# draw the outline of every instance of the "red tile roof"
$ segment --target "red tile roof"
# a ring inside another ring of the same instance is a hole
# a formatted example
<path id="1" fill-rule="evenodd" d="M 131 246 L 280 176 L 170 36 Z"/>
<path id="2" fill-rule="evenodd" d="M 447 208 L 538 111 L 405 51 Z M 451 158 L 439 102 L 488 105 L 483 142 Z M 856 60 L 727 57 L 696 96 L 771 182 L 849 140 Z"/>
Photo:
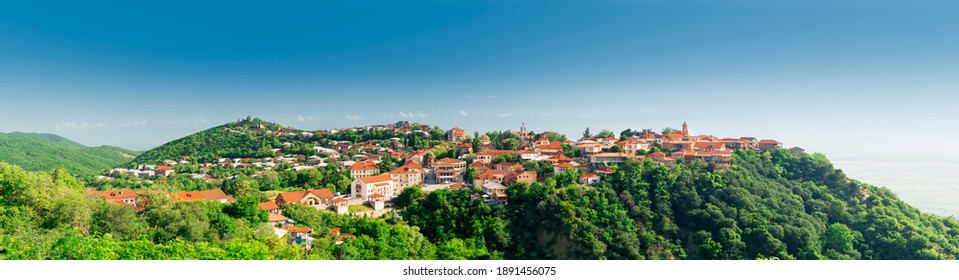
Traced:
<path id="1" fill-rule="evenodd" d="M 497 177 L 506 177 L 504 176 L 510 173 L 509 171 L 501 170 L 489 170 L 485 172 L 476 176 L 475 179 L 479 179 L 482 180 L 487 179 L 491 179 Z"/>
<path id="2" fill-rule="evenodd" d="M 361 181 L 368 184 L 373 183 L 388 181 L 392 181 L 392 179 L 388 173 L 384 173 L 376 176 L 372 176 L 358 179 Z"/>
<path id="3" fill-rule="evenodd" d="M 549 144 L 540 146 L 539 148 L 542 149 L 557 149 L 562 150 L 563 148 L 561 143 L 557 142 L 550 142 Z"/>
<path id="4" fill-rule="evenodd" d="M 422 173 L 423 171 L 422 169 L 414 168 L 412 168 L 408 166 L 402 166 L 390 171 L 389 174 L 396 174 L 398 175 L 416 173 Z"/>
<path id="5" fill-rule="evenodd" d="M 271 201 L 267 202 L 264 202 L 260 203 L 261 210 L 262 209 L 263 209 L 267 211 L 278 209 L 280 208 L 275 202 Z"/>
<path id="6" fill-rule="evenodd" d="M 451 167 L 457 165 L 465 165 L 465 161 L 460 160 L 451 158 L 444 158 L 434 162 L 433 166 Z"/>
<path id="7" fill-rule="evenodd" d="M 279 195 L 283 200 L 288 203 L 299 203 L 306 195 L 311 193 L 321 199 L 331 199 L 334 197 L 332 192 L 328 189 L 317 189 L 313 190 L 307 190 L 292 192 L 288 192 L 280 193 Z"/>
<path id="8" fill-rule="evenodd" d="M 268 222 L 277 222 L 286 221 L 288 218 L 280 214 L 272 213 L 268 213 Z"/>
<path id="9" fill-rule="evenodd" d="M 308 233 L 312 231 L 312 229 L 304 227 L 297 227 L 290 225 L 282 228 L 282 229 L 290 232 L 301 233 Z"/>
<path id="10" fill-rule="evenodd" d="M 353 164 L 350 168 L 350 170 L 379 170 L 379 167 L 374 163 L 370 161 L 360 161 L 362 162 L 357 162 Z"/>

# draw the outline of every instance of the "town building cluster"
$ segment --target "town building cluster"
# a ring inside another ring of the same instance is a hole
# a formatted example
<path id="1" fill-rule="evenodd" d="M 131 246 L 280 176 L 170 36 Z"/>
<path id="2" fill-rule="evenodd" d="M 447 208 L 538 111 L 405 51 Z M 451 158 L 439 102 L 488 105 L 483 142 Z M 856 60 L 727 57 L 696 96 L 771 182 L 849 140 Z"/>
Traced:
<path id="1" fill-rule="evenodd" d="M 281 212 L 284 204 L 298 204 L 350 215 L 351 205 L 368 205 L 372 212 L 351 214 L 382 215 L 390 209 L 389 201 L 410 187 L 420 186 L 427 192 L 442 189 L 470 191 L 473 197 L 494 204 L 508 203 L 507 189 L 516 184 L 540 182 L 553 175 L 573 170 L 579 174 L 577 181 L 584 185 L 596 185 L 613 172 L 613 166 L 632 160 L 647 160 L 667 166 L 699 160 L 716 165 L 732 164 L 732 153 L 738 150 L 754 150 L 761 151 L 784 148 L 780 141 L 750 137 L 724 138 L 690 133 L 688 125 L 683 122 L 682 129 L 660 133 L 647 129 L 617 138 L 584 137 L 577 140 L 548 140 L 546 133 L 534 134 L 523 124 L 518 131 L 508 131 L 509 138 L 518 140 L 519 144 L 515 149 L 498 149 L 490 134 L 472 136 L 464 129 L 455 127 L 445 132 L 439 142 L 427 148 L 415 149 L 407 146 L 416 143 L 416 137 L 429 138 L 435 130 L 426 125 L 399 122 L 394 124 L 314 132 L 256 129 L 248 131 L 231 130 L 230 133 L 254 133 L 274 135 L 294 139 L 322 140 L 323 144 L 310 147 L 311 155 L 286 153 L 285 148 L 295 144 L 287 142 L 273 150 L 274 156 L 258 158 L 221 158 L 213 162 L 192 163 L 202 168 L 254 168 L 260 171 L 284 169 L 299 171 L 334 165 L 341 170 L 347 171 L 353 180 L 345 194 L 335 193 L 328 189 L 321 188 L 281 193 L 259 206 L 269 213 L 269 222 L 279 234 L 289 236 L 291 242 L 311 244 L 312 229 L 295 227 Z M 142 165 L 132 169 L 113 169 L 106 178 L 125 175 L 146 179 L 172 176 L 177 165 L 191 164 L 187 155 L 177 161 L 164 159 L 162 166 Z M 137 192 L 131 190 L 91 191 L 110 202 L 129 205 L 140 209 Z M 207 200 L 231 203 L 234 199 L 217 189 L 207 191 L 174 193 L 173 200 Z M 328 139 L 332 134 L 388 132 L 398 137 L 355 142 Z M 546 163 L 552 170 L 527 170 L 522 162 Z M 190 174 L 191 178 L 212 182 L 231 178 L 215 178 L 201 172 Z M 452 156 L 432 154 L 436 148 L 453 151 Z M 800 147 L 789 149 L 794 153 L 805 153 Z"/>

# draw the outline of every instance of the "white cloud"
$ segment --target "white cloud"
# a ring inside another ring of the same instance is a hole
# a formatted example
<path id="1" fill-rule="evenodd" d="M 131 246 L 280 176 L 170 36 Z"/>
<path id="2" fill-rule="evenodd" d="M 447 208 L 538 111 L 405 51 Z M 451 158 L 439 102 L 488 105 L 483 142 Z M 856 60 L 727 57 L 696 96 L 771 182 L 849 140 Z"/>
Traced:
<path id="1" fill-rule="evenodd" d="M 429 114 L 427 113 L 425 114 L 420 111 L 414 112 L 416 113 L 410 112 L 409 113 L 400 111 L 398 115 L 402 118 L 425 118 L 429 116 Z"/>
<path id="2" fill-rule="evenodd" d="M 193 122 L 196 123 L 208 123 L 209 121 L 205 119 L 199 118 L 201 119 L 194 119 Z"/>
<path id="3" fill-rule="evenodd" d="M 347 115 L 346 118 L 351 120 L 355 120 L 354 121 L 362 119 L 363 118 L 359 115 Z"/>
<path id="4" fill-rule="evenodd" d="M 295 121 L 300 122 L 313 121 L 317 119 L 316 117 L 311 116 L 307 116 L 297 115 Z"/>
<path id="5" fill-rule="evenodd" d="M 462 110 L 458 113 L 462 116 L 464 116 L 464 117 L 469 115 L 468 113 Z"/>
<path id="6" fill-rule="evenodd" d="M 308 116 L 296 115 L 296 121 L 299 122 L 314 121 L 319 119 L 318 117 L 310 116 Z"/>
<path id="7" fill-rule="evenodd" d="M 146 120 L 141 120 L 143 121 L 133 121 L 132 126 L 141 126 L 149 124 L 150 123 Z"/>
<path id="8" fill-rule="evenodd" d="M 105 124 L 100 122 L 95 123 L 83 122 L 73 122 L 61 121 L 55 125 L 56 129 L 73 129 L 96 128 L 104 128 L 109 127 Z"/>
<path id="9" fill-rule="evenodd" d="M 493 99 L 497 98 L 499 96 L 493 95 L 487 95 L 486 98 Z"/>
<path id="10" fill-rule="evenodd" d="M 66 122 L 62 121 L 57 124 L 56 123 L 56 128 L 59 129 L 72 129 L 77 127 L 77 126 L 76 122 Z"/>
<path id="11" fill-rule="evenodd" d="M 504 118 L 512 116 L 512 113 L 505 112 L 497 113 L 484 112 L 482 115 L 487 116 L 495 116 Z"/>

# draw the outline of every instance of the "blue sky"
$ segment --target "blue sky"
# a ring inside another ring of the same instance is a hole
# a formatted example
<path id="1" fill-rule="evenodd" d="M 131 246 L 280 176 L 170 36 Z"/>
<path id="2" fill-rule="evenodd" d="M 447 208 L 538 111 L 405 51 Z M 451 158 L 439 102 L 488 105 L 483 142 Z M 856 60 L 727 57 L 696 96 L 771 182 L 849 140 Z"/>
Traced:
<path id="1" fill-rule="evenodd" d="M 903 149 L 908 143 L 956 156 L 959 152 L 935 147 L 958 137 L 955 105 L 959 103 L 959 22 L 957 1 L 625 1 L 289 1 L 285 4 L 256 1 L 7 1 L 0 4 L 0 131 L 52 132 L 90 145 L 111 144 L 142 150 L 249 114 L 297 128 L 322 129 L 408 120 L 475 131 L 515 129 L 524 121 L 535 131 L 554 130 L 577 136 L 588 126 L 594 131 L 672 127 L 688 121 L 695 133 L 772 138 L 825 153 L 934 158 L 942 156 Z"/>

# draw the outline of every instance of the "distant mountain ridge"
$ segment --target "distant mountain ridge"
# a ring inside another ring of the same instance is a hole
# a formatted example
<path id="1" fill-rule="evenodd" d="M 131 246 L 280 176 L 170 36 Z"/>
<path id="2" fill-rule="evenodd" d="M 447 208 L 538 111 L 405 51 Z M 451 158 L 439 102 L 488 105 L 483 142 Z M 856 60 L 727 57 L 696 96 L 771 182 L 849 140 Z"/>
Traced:
<path id="1" fill-rule="evenodd" d="M 55 168 L 64 168 L 72 173 L 84 176 L 93 175 L 104 170 L 126 163 L 133 159 L 139 152 L 133 151 L 118 147 L 108 146 L 89 147 L 58 135 L 45 133 L 9 132 L 11 133 L 0 133 L 0 161 L 14 164 L 31 171 L 48 171 Z"/>

